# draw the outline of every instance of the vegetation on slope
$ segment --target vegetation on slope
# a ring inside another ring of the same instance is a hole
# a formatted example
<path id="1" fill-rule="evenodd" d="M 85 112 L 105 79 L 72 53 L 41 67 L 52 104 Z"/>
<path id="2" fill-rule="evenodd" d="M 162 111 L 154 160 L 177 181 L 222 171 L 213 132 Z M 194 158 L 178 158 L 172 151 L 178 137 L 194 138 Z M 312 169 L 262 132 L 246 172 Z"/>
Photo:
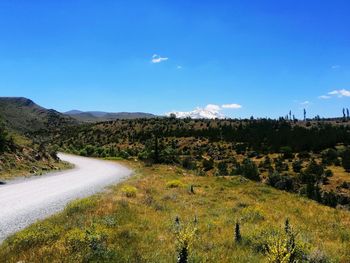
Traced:
<path id="1" fill-rule="evenodd" d="M 188 262 L 290 262 L 294 259 L 300 262 L 350 262 L 350 213 L 343 210 L 336 210 L 298 196 L 276 190 L 268 186 L 248 180 L 240 176 L 218 177 L 197 176 L 193 173 L 175 166 L 157 165 L 147 167 L 138 162 L 126 162 L 135 169 L 135 175 L 120 185 L 112 187 L 109 191 L 96 196 L 71 203 L 62 213 L 37 223 L 7 239 L 1 246 L 0 261 L 7 262 L 176 262 L 178 257 L 184 259 L 187 254 Z"/>
<path id="2" fill-rule="evenodd" d="M 11 179 L 18 176 L 39 175 L 49 170 L 65 168 L 70 166 L 68 163 L 60 162 L 56 154 L 56 151 L 51 148 L 47 148 L 42 145 L 35 144 L 29 139 L 24 136 L 14 132 L 8 132 L 8 131 L 0 118 L 0 179 L 2 184 L 4 180 Z"/>
<path id="3" fill-rule="evenodd" d="M 114 113 L 95 111 L 89 111 L 85 112 L 74 110 L 70 111 L 65 113 L 65 114 L 70 116 L 75 119 L 76 119 L 81 122 L 98 122 L 109 121 L 119 119 L 130 119 L 149 118 L 155 118 L 156 116 L 152 114 L 148 113 L 138 112 L 122 112 Z"/>
<path id="4" fill-rule="evenodd" d="M 350 208 L 350 176 L 348 172 L 350 168 L 350 126 L 346 119 L 337 123 L 326 121 L 301 122 L 286 120 L 270 120 L 266 119 L 258 120 L 182 120 L 169 118 L 167 119 L 154 119 L 122 120 L 88 125 L 84 125 L 62 130 L 54 137 L 57 144 L 63 150 L 85 156 L 106 157 L 137 158 L 148 163 L 157 163 L 176 164 L 202 175 L 243 175 L 252 180 L 262 181 L 282 190 L 299 193 L 326 205 L 337 207 Z"/>
<path id="5" fill-rule="evenodd" d="M 74 125 L 78 123 L 75 119 L 51 109 L 46 109 L 36 104 L 29 99 L 20 97 L 0 97 L 0 114 L 3 118 L 6 126 L 13 131 L 18 132 L 22 134 L 27 134 L 35 131 L 42 130 L 54 129 L 58 127 L 69 125 Z"/>

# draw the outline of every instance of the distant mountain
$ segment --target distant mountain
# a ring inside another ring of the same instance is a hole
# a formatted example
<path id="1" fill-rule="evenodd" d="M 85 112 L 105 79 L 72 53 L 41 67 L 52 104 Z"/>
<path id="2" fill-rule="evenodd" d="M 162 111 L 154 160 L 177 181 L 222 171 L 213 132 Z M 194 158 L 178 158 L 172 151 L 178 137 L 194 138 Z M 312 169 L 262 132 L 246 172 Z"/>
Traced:
<path id="1" fill-rule="evenodd" d="M 108 121 L 119 119 L 129 119 L 148 118 L 153 118 L 157 116 L 149 113 L 137 112 L 122 112 L 112 113 L 100 111 L 88 111 L 84 112 L 79 110 L 73 110 L 63 113 L 74 118 L 79 121 L 87 122 L 91 122 Z"/>
<path id="2" fill-rule="evenodd" d="M 52 109 L 47 109 L 40 106 L 36 104 L 31 100 L 26 98 L 20 97 L 0 97 L 0 117 L 4 120 L 5 124 L 9 129 L 23 133 L 33 132 L 38 130 L 59 127 L 66 125 L 72 125 L 79 124 L 77 120 L 69 116 L 56 111 Z"/>

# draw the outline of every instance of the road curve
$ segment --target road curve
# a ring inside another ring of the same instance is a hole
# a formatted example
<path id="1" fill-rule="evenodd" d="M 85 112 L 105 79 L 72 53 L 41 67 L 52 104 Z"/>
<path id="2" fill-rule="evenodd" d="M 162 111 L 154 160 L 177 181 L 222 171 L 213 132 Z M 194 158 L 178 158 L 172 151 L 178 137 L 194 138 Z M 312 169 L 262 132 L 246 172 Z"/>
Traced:
<path id="1" fill-rule="evenodd" d="M 13 233 L 22 229 L 33 223 L 39 219 L 42 219 L 63 209 L 67 203 L 75 199 L 88 196 L 100 191 L 106 186 L 120 181 L 131 174 L 131 170 L 112 162 L 77 156 L 60 153 L 58 158 L 76 165 L 73 169 L 60 172 L 54 172 L 43 176 L 11 181 L 4 185 L 0 185 L 0 242 Z"/>

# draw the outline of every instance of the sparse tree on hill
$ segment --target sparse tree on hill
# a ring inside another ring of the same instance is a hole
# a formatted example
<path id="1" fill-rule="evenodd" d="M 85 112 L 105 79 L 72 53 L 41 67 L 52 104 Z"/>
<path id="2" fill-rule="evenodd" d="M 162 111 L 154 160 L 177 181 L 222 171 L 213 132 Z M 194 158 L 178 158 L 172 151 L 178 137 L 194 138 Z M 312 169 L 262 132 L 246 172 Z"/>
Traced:
<path id="1" fill-rule="evenodd" d="M 242 237 L 241 238 L 240 226 L 239 222 L 236 222 L 235 227 L 235 242 L 238 243 L 241 241 Z"/>
<path id="2" fill-rule="evenodd" d="M 342 157 L 342 165 L 346 172 L 350 172 L 350 149 L 348 148 L 343 152 Z"/>
<path id="3" fill-rule="evenodd" d="M 3 124 L 2 123 L 0 118 L 0 152 L 3 152 L 5 150 L 7 138 L 7 133 L 5 129 Z"/>
<path id="4" fill-rule="evenodd" d="M 258 168 L 254 162 L 251 159 L 247 158 L 242 162 L 241 171 L 243 176 L 251 180 L 258 181 L 260 181 L 260 178 Z"/>

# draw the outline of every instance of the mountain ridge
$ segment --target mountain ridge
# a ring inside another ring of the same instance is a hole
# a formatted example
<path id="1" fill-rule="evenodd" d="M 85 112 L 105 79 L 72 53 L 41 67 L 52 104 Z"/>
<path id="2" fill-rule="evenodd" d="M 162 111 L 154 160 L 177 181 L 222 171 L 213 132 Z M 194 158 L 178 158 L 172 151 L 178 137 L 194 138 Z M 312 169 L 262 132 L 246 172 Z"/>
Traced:
<path id="1" fill-rule="evenodd" d="M 138 112 L 115 112 L 93 111 L 85 111 L 75 110 L 71 110 L 63 113 L 79 121 L 86 122 L 92 122 L 109 121 L 119 119 L 129 119 L 148 118 L 153 118 L 158 117 L 155 115 L 150 113 Z"/>
<path id="2" fill-rule="evenodd" d="M 48 129 L 60 127 L 66 125 L 74 125 L 79 124 L 77 120 L 67 115 L 61 113 L 53 109 L 47 109 L 37 104 L 30 99 L 23 97 L 0 97 L 0 115 L 4 121 L 5 125 L 11 130 L 19 132 L 23 134 L 28 133 L 34 132 L 43 129 Z"/>

